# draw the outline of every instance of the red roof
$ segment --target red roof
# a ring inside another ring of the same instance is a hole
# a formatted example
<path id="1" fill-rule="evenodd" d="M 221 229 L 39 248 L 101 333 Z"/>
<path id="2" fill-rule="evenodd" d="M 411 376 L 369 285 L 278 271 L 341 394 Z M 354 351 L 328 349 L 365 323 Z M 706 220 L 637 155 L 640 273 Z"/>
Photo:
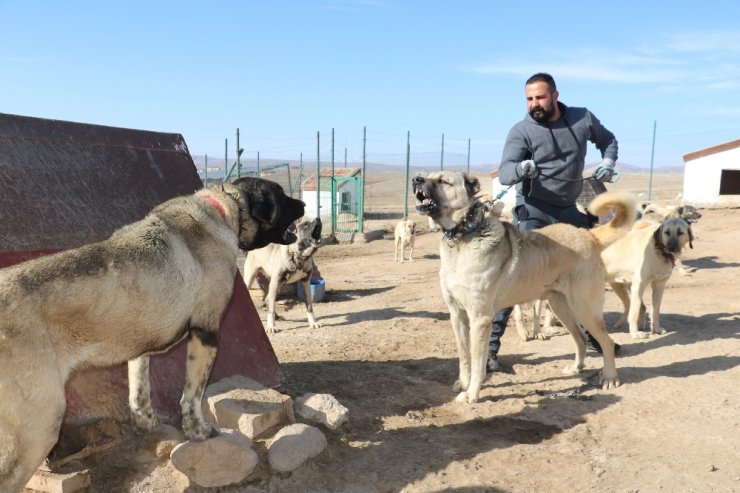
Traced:
<path id="1" fill-rule="evenodd" d="M 334 168 L 334 177 L 350 177 L 359 176 L 361 173 L 361 168 Z M 332 171 L 329 167 L 328 169 L 320 169 L 321 185 L 322 190 L 329 190 L 329 186 L 330 182 L 329 179 L 332 175 Z M 316 175 L 314 174 L 305 180 L 302 187 L 303 191 L 316 191 Z"/>

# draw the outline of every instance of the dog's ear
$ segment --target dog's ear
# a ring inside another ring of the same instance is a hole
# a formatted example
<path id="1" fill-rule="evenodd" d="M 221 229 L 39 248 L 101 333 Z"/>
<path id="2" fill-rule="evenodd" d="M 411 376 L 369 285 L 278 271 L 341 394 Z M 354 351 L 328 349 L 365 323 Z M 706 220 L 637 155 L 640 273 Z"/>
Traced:
<path id="1" fill-rule="evenodd" d="M 654 247 L 664 252 L 666 247 L 663 242 L 662 237 L 663 229 L 664 225 L 662 224 L 653 232 Z"/>
<path id="2" fill-rule="evenodd" d="M 694 238 L 691 226 L 691 224 L 687 222 L 688 229 L 687 227 L 687 229 L 689 237 L 689 245 L 692 250 L 693 248 L 693 240 Z"/>
<path id="3" fill-rule="evenodd" d="M 678 217 L 682 218 L 685 210 L 683 206 L 678 206 L 676 209 L 676 213 Z"/>
<path id="4" fill-rule="evenodd" d="M 470 198 L 480 191 L 480 184 L 479 180 L 475 177 L 470 177 L 467 173 L 463 173 L 464 180 L 466 189 Z"/>

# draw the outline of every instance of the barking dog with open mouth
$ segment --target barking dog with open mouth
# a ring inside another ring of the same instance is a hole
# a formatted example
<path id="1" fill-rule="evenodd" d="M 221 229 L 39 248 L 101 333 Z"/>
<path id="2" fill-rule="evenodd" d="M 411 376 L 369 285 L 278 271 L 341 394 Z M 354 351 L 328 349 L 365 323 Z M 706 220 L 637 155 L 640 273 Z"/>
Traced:
<path id="1" fill-rule="evenodd" d="M 452 390 L 462 390 L 455 400 L 470 403 L 477 402 L 485 371 L 488 341 L 494 316 L 497 310 L 535 299 L 548 299 L 552 309 L 573 337 L 576 347 L 575 363 L 564 370 L 568 374 L 575 374 L 583 370 L 586 345 L 578 324 L 583 324 L 603 348 L 604 366 L 599 378 L 604 390 L 618 386 L 620 382 L 614 359 L 614 343 L 607 333 L 603 321 L 605 271 L 600 256 L 602 249 L 628 232 L 636 217 L 636 201 L 631 195 L 620 193 L 605 193 L 597 196 L 590 207 L 591 214 L 604 215 L 614 208 L 615 215 L 611 221 L 591 231 L 566 224 L 556 224 L 525 233 L 491 215 L 487 215 L 481 202 L 474 197 L 480 186 L 478 180 L 463 173 L 443 171 L 412 179 L 414 192 L 418 201 L 417 210 L 433 218 L 445 230 L 440 247 L 440 280 L 443 297 L 449 309 L 459 355 L 459 378 Z"/>
<path id="2" fill-rule="evenodd" d="M 670 217 L 658 223 L 644 221 L 638 222 L 628 234 L 611 245 L 602 252 L 602 258 L 606 267 L 608 282 L 623 304 L 624 308 L 623 313 L 613 327 L 618 327 L 628 322 L 630 335 L 635 339 L 648 337 L 646 333 L 639 331 L 639 320 L 644 315 L 645 307 L 643 300 L 644 291 L 650 284 L 652 291 L 652 302 L 651 333 L 660 334 L 665 332 L 660 325 L 660 307 L 667 282 L 671 275 L 677 259 L 686 243 L 693 249 L 693 234 L 689 223 L 679 217 Z"/>
<path id="3" fill-rule="evenodd" d="M 415 238 L 416 223 L 413 220 L 405 219 L 397 223 L 394 231 L 395 249 L 394 260 L 399 262 L 399 249 L 400 251 L 400 262 L 404 263 L 404 251 L 408 246 L 409 252 L 408 260 L 413 262 L 413 253 Z"/>
<path id="4" fill-rule="evenodd" d="M 313 256 L 320 245 L 321 239 L 322 224 L 320 218 L 312 220 L 304 220 L 296 226 L 297 241 L 290 245 L 277 245 L 273 244 L 249 253 L 245 261 L 244 272 L 245 283 L 249 289 L 259 273 L 263 273 L 269 280 L 267 291 L 263 291 L 263 302 L 267 307 L 268 312 L 267 317 L 266 331 L 271 334 L 277 332 L 275 324 L 275 305 L 278 292 L 285 283 L 300 282 L 303 290 L 309 328 L 318 328 L 322 326 L 314 317 L 312 305 L 313 301 L 310 286 L 310 280 L 314 265 Z"/>
<path id="5" fill-rule="evenodd" d="M 201 400 L 216 354 L 220 321 L 232 295 L 238 249 L 259 248 L 271 242 L 289 244 L 297 239 L 286 228 L 304 213 L 304 203 L 286 196 L 278 184 L 256 178 L 242 178 L 217 190 L 204 189 L 190 196 L 176 197 L 154 208 L 145 218 L 115 231 L 108 239 L 26 262 L 0 270 L 0 478 L 0 492 L 19 492 L 56 443 L 66 406 L 65 385 L 73 369 L 96 366 L 109 366 L 129 361 L 129 402 L 135 427 L 148 430 L 157 425 L 150 396 L 148 354 L 163 351 L 188 336 L 185 384 L 181 401 L 183 432 L 188 439 L 203 440 L 216 432 L 202 417 Z"/>

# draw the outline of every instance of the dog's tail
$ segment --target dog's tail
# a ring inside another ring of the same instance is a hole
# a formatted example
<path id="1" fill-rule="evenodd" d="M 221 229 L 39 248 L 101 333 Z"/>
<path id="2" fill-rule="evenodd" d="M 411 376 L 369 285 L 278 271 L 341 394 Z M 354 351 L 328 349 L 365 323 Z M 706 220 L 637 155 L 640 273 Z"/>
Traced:
<path id="1" fill-rule="evenodd" d="M 589 212 L 593 215 L 598 216 L 602 216 L 607 214 L 613 209 L 614 215 L 610 221 L 592 230 L 591 231 L 603 250 L 604 249 L 623 236 L 630 230 L 636 219 L 637 215 L 637 202 L 636 198 L 633 194 L 622 192 L 608 192 L 597 195 L 588 207 Z"/>

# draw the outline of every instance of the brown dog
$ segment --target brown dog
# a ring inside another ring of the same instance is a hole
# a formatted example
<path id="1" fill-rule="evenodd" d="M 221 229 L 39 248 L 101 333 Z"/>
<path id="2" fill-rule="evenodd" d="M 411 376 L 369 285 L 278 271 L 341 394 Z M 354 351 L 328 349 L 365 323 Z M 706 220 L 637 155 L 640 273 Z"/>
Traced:
<path id="1" fill-rule="evenodd" d="M 174 198 L 154 208 L 144 219 L 115 231 L 108 239 L 26 262 L 0 270 L 0 464 L 0 493 L 19 492 L 56 443 L 65 410 L 65 384 L 75 368 L 115 365 L 129 360 L 130 401 L 134 426 L 150 430 L 156 423 L 149 393 L 148 354 L 163 351 L 187 336 L 188 342 L 185 383 L 182 400 L 182 430 L 188 439 L 203 440 L 215 432 L 202 416 L 201 399 L 216 354 L 220 321 L 232 294 L 238 248 L 249 250 L 274 242 L 286 244 L 295 241 L 295 236 L 286 232 L 289 225 L 304 213 L 304 203 L 286 196 L 278 184 L 255 178 L 242 178 L 217 190 L 202 190 L 193 195 Z"/>

